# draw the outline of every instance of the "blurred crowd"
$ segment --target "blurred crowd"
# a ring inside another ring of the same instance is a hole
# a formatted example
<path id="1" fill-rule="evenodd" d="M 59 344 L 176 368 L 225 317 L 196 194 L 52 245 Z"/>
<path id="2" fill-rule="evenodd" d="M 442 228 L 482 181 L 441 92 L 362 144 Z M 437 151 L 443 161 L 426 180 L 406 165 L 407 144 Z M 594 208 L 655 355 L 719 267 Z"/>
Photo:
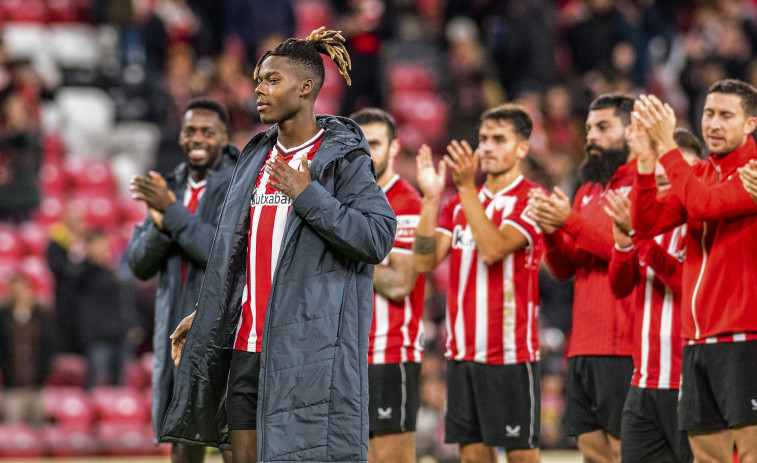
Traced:
<path id="1" fill-rule="evenodd" d="M 165 174 L 183 158 L 177 142 L 182 108 L 193 96 L 210 96 L 225 104 L 230 113 L 230 141 L 240 148 L 262 127 L 256 111 L 252 70 L 260 55 L 289 36 L 304 37 L 320 26 L 344 31 L 352 61 L 352 86 L 346 88 L 327 59 L 327 78 L 315 111 L 343 115 L 366 106 L 384 107 L 396 117 L 403 153 L 395 169 L 413 184 L 416 148 L 427 142 L 440 157 L 449 139 L 477 140 L 478 119 L 483 110 L 509 100 L 526 105 L 535 123 L 525 169 L 528 177 L 548 188 L 556 185 L 571 193 L 577 188 L 576 166 L 584 159 L 584 121 L 590 100 L 605 92 L 654 93 L 673 106 L 681 123 L 697 133 L 705 90 L 714 82 L 729 76 L 757 85 L 757 0 L 202 0 L 0 0 L 0 288 L 0 365 L 4 421 L 27 421 L 39 425 L 47 420 L 40 399 L 43 385 L 67 384 L 85 388 L 128 384 L 124 370 L 150 351 L 155 282 L 136 282 L 120 259 L 133 227 L 145 214 L 144 206 L 129 199 L 126 189 L 130 175 L 153 169 Z M 561 428 L 565 339 L 570 333 L 572 283 L 556 281 L 544 266 L 540 279 L 542 366 L 542 448 L 571 447 Z M 425 319 L 427 337 L 421 389 L 422 407 L 418 420 L 418 452 L 441 461 L 456 461 L 456 448 L 442 443 L 444 395 L 444 307 L 447 269 L 440 268 L 429 278 Z M 60 372 L 72 354 L 83 360 L 88 373 L 75 380 Z"/>

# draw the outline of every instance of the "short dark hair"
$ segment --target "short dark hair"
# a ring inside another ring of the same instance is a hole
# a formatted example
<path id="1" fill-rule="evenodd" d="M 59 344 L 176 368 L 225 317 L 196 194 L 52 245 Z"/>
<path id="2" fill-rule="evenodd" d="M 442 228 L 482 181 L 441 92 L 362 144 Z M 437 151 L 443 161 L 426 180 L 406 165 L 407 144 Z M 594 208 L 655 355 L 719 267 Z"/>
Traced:
<path id="1" fill-rule="evenodd" d="M 634 99 L 628 95 L 616 92 L 599 95 L 590 103 L 589 110 L 591 111 L 611 108 L 615 108 L 614 115 L 620 118 L 624 126 L 630 124 L 631 120 L 631 115 L 635 101 Z"/>
<path id="2" fill-rule="evenodd" d="M 482 123 L 487 120 L 503 120 L 511 123 L 514 131 L 522 140 L 528 140 L 531 134 L 533 127 L 533 122 L 527 109 L 522 105 L 510 103 L 506 103 L 485 111 L 481 116 L 480 121 Z"/>
<path id="3" fill-rule="evenodd" d="M 220 103 L 214 99 L 203 97 L 199 97 L 191 100 L 186 106 L 183 113 L 184 114 L 189 111 L 196 108 L 205 109 L 214 112 L 218 115 L 219 119 L 225 126 L 228 125 L 229 116 L 226 108 Z"/>
<path id="4" fill-rule="evenodd" d="M 711 85 L 707 91 L 707 95 L 714 93 L 735 94 L 741 98 L 741 104 L 745 114 L 748 118 L 757 116 L 757 89 L 748 83 L 737 79 L 723 79 Z"/>
<path id="5" fill-rule="evenodd" d="M 363 108 L 351 114 L 349 118 L 353 120 L 359 125 L 374 123 L 382 123 L 386 125 L 390 142 L 396 138 L 396 126 L 395 119 L 387 112 L 379 108 L 372 108 Z"/>
<path id="6" fill-rule="evenodd" d="M 351 63 L 349 55 L 344 44 L 345 39 L 339 31 L 326 30 L 322 27 L 313 31 L 307 39 L 290 38 L 281 43 L 273 50 L 268 51 L 258 60 L 253 73 L 253 79 L 258 80 L 261 64 L 270 56 L 285 56 L 307 71 L 315 78 L 316 96 L 325 79 L 325 70 L 321 54 L 328 55 L 336 64 L 340 73 L 345 79 L 348 85 L 352 85 L 348 72 L 351 68 Z"/>
<path id="7" fill-rule="evenodd" d="M 700 141 L 690 130 L 683 128 L 676 128 L 674 132 L 674 140 L 682 152 L 685 151 L 695 154 L 698 158 L 702 159 L 702 146 Z"/>

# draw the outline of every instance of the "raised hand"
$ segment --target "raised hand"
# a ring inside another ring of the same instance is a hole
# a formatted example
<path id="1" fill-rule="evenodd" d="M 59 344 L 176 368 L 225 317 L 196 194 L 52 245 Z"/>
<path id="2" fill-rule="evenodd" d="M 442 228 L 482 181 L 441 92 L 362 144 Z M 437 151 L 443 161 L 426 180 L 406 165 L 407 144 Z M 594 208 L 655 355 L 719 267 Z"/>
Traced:
<path id="1" fill-rule="evenodd" d="M 750 160 L 748 164 L 738 169 L 739 175 L 742 181 L 742 183 L 747 192 L 751 195 L 753 199 L 757 202 L 757 160 Z"/>
<path id="2" fill-rule="evenodd" d="M 479 156 L 478 152 L 474 152 L 470 145 L 464 140 L 460 142 L 456 140 L 452 140 L 446 149 L 448 154 L 444 158 L 444 162 L 451 171 L 453 181 L 458 190 L 461 188 L 476 188 L 475 183 L 475 175 L 478 168 L 478 164 Z"/>
<path id="3" fill-rule="evenodd" d="M 559 187 L 555 187 L 552 194 L 548 195 L 539 189 L 532 189 L 529 193 L 529 202 L 530 214 L 544 233 L 552 233 L 561 227 L 571 212 L 570 200 Z"/>
<path id="4" fill-rule="evenodd" d="M 446 164 L 441 160 L 438 165 L 438 172 L 434 165 L 431 149 L 428 145 L 424 144 L 419 149 L 416 158 L 416 173 L 418 185 L 424 196 L 429 197 L 436 197 L 440 196 L 445 187 L 446 179 Z"/>
<path id="5" fill-rule="evenodd" d="M 285 195 L 293 200 L 305 189 L 312 180 L 308 160 L 303 156 L 300 163 L 300 170 L 294 169 L 279 156 L 275 156 L 277 158 L 266 161 L 266 171 L 270 177 L 267 183 L 280 191 Z"/>
<path id="6" fill-rule="evenodd" d="M 648 135 L 650 142 L 656 147 L 658 152 L 663 155 L 673 149 L 677 146 L 674 139 L 674 132 L 676 124 L 675 112 L 669 104 L 663 103 L 654 95 L 641 95 L 637 101 L 638 105 L 635 105 L 632 117 L 640 122 Z"/>
<path id="7" fill-rule="evenodd" d="M 637 158 L 637 169 L 639 173 L 645 174 L 649 174 L 654 172 L 658 156 L 658 152 L 651 142 L 643 126 L 638 118 L 634 118 L 626 129 L 626 141 L 632 155 Z M 637 101 L 634 106 L 635 112 L 637 108 L 641 111 L 641 104 Z"/>
<path id="8" fill-rule="evenodd" d="M 605 211 L 613 220 L 614 225 L 624 234 L 630 239 L 630 234 L 632 229 L 632 225 L 630 213 L 630 200 L 623 194 L 616 190 L 609 190 L 605 196 L 606 203 L 603 207 Z"/>
<path id="9" fill-rule="evenodd" d="M 149 177 L 139 176 L 133 176 L 131 180 L 129 188 L 132 194 L 133 199 L 145 202 L 149 208 L 163 214 L 168 208 L 172 204 L 176 201 L 176 197 L 168 188 L 165 180 L 157 172 L 149 171 Z"/>
<path id="10" fill-rule="evenodd" d="M 181 321 L 175 330 L 170 336 L 171 342 L 171 356 L 176 366 L 178 366 L 183 350 L 188 332 L 193 322 L 196 312 L 195 311 Z"/>

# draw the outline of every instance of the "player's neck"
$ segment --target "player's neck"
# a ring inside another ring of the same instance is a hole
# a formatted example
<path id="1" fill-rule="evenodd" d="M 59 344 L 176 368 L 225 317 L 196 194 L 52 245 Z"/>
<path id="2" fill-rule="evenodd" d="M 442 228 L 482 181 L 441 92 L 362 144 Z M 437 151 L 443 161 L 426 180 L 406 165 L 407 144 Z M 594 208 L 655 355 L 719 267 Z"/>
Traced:
<path id="1" fill-rule="evenodd" d="M 202 169 L 190 168 L 188 171 L 189 176 L 192 180 L 193 182 L 198 183 L 206 179 L 206 169 Z"/>
<path id="2" fill-rule="evenodd" d="M 285 120 L 278 123 L 278 140 L 281 145 L 287 149 L 301 145 L 311 139 L 322 129 L 315 119 L 312 111 L 300 111 L 291 118 Z"/>
<path id="3" fill-rule="evenodd" d="M 383 190 L 388 185 L 391 180 L 395 177 L 396 173 L 391 167 L 387 167 L 380 177 L 377 178 L 377 183 Z"/>
<path id="4" fill-rule="evenodd" d="M 489 173 L 486 177 L 485 186 L 490 192 L 495 193 L 500 191 L 514 182 L 521 174 L 519 167 L 514 167 L 508 170 L 498 173 Z"/>

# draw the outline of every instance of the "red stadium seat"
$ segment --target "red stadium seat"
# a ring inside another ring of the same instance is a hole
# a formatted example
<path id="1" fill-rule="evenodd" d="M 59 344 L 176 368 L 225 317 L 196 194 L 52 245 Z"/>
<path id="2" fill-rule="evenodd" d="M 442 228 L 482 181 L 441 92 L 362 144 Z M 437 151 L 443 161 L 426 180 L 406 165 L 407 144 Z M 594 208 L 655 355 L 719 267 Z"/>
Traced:
<path id="1" fill-rule="evenodd" d="M 129 388 L 135 390 L 141 390 L 151 386 L 151 374 L 149 370 L 145 370 L 142 360 L 135 360 L 128 363 L 125 367 L 125 374 L 124 385 Z"/>
<path id="2" fill-rule="evenodd" d="M 48 226 L 61 220 L 63 213 L 63 199 L 59 196 L 48 196 L 43 198 L 41 203 L 37 210 L 33 214 L 34 221 L 38 224 L 44 227 Z"/>
<path id="3" fill-rule="evenodd" d="M 75 0 L 47 0 L 49 21 L 57 23 L 69 23 L 82 22 L 86 19 Z"/>
<path id="4" fill-rule="evenodd" d="M 100 447 L 98 441 L 91 435 L 90 431 L 82 429 L 71 428 L 55 425 L 50 426 L 46 426 L 40 430 L 41 438 L 50 454 L 54 457 L 65 458 L 89 456 L 93 456 L 100 453 Z"/>
<path id="5" fill-rule="evenodd" d="M 331 11 L 328 1 L 318 0 L 301 0 L 294 3 L 295 21 L 298 26 L 297 37 L 307 37 L 313 30 L 332 23 L 331 16 Z"/>
<path id="6" fill-rule="evenodd" d="M 421 63 L 408 62 L 394 64 L 389 70 L 389 88 L 392 93 L 399 92 L 424 92 L 429 93 L 434 92 L 438 84 L 434 71 L 429 67 Z"/>
<path id="7" fill-rule="evenodd" d="M 86 358 L 80 355 L 74 354 L 59 354 L 54 357 L 48 376 L 45 381 L 46 386 L 59 387 L 64 386 L 73 387 L 81 389 L 87 385 L 88 377 L 88 364 Z"/>
<path id="8" fill-rule="evenodd" d="M 147 212 L 147 208 L 144 202 L 135 200 L 130 197 L 121 197 L 116 201 L 116 205 L 118 212 L 118 221 L 122 224 L 135 225 L 140 223 L 145 219 Z"/>
<path id="9" fill-rule="evenodd" d="M 66 428 L 84 431 L 89 431 L 95 417 L 95 411 L 91 399 L 82 389 L 74 387 L 45 387 L 43 390 L 43 408 L 46 415 L 55 423 Z"/>
<path id="10" fill-rule="evenodd" d="M 3 17 L 9 22 L 26 23 L 45 23 L 48 19 L 48 13 L 45 3 L 41 0 L 2 0 Z"/>
<path id="11" fill-rule="evenodd" d="M 19 270 L 31 280 L 33 284 L 35 296 L 43 302 L 48 303 L 53 302 L 53 298 L 54 282 L 52 274 L 49 269 L 43 256 L 29 256 L 22 259 L 19 264 Z"/>
<path id="12" fill-rule="evenodd" d="M 39 432 L 30 426 L 24 424 L 0 425 L 0 457 L 5 458 L 39 458 L 44 456 L 44 447 L 41 440 Z"/>
<path id="13" fill-rule="evenodd" d="M 39 180 L 40 188 L 44 196 L 62 196 L 66 188 L 66 178 L 64 174 L 62 166 L 56 162 L 45 162 L 42 167 L 39 176 Z"/>
<path id="14" fill-rule="evenodd" d="M 96 194 L 111 195 L 115 192 L 116 184 L 109 162 L 103 159 L 84 159 L 75 157 L 68 160 L 64 166 L 68 183 L 73 189 L 75 195 L 89 195 Z"/>
<path id="15" fill-rule="evenodd" d="M 14 227 L 0 224 L 0 260 L 14 261 L 19 259 L 23 254 L 23 249 L 22 244 L 18 239 Z"/>
<path id="16" fill-rule="evenodd" d="M 23 252 L 26 255 L 44 257 L 49 242 L 49 238 L 47 228 L 34 222 L 27 222 L 18 229 L 16 234 L 22 246 Z"/>
<path id="17" fill-rule="evenodd" d="M 106 386 L 94 388 L 91 392 L 95 407 L 101 422 L 140 424 L 148 422 L 150 413 L 150 409 L 149 402 L 145 403 L 144 396 L 136 390 L 128 387 L 109 387 Z"/>
<path id="18" fill-rule="evenodd" d="M 96 427 L 95 433 L 104 452 L 110 455 L 150 455 L 158 453 L 159 449 L 154 443 L 153 434 L 151 428 L 144 424 L 140 425 L 135 425 L 131 423 L 115 422 L 100 422 Z"/>
<path id="19" fill-rule="evenodd" d="M 90 227 L 110 228 L 115 227 L 118 223 L 118 215 L 116 206 L 113 199 L 108 195 L 97 193 L 89 193 L 85 194 L 80 194 L 74 197 L 71 201 L 77 203 L 85 212 L 87 223 Z"/>

